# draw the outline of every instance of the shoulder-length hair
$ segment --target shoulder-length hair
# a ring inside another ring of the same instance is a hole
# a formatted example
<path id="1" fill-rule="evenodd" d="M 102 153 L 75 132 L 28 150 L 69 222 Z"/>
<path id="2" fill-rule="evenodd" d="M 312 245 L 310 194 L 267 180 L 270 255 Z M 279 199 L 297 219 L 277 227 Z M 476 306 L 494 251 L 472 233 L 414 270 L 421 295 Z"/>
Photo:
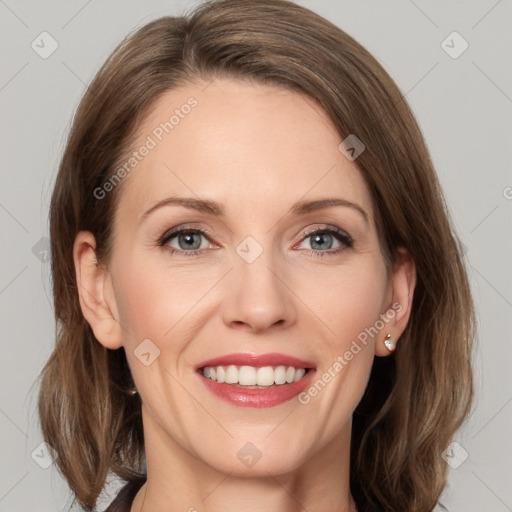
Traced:
<path id="1" fill-rule="evenodd" d="M 140 398 L 127 393 L 133 383 L 123 348 L 109 351 L 96 340 L 80 309 L 72 252 L 75 237 L 80 230 L 92 231 L 96 239 L 98 262 L 107 262 L 111 246 L 113 218 L 121 186 L 100 199 L 95 191 L 113 175 L 119 163 L 125 160 L 143 115 L 165 91 L 201 78 L 225 77 L 281 86 L 308 95 L 324 109 L 343 139 L 354 133 L 367 147 L 356 162 L 372 195 L 380 244 L 386 263 L 392 268 L 398 246 L 406 247 L 416 264 L 417 280 L 410 319 L 393 356 L 375 359 L 368 387 L 354 414 L 351 453 L 351 491 L 358 504 L 370 499 L 395 512 L 431 512 L 446 485 L 447 468 L 441 454 L 470 412 L 473 395 L 471 352 L 475 327 L 475 314 L 462 252 L 423 136 L 400 90 L 374 57 L 344 31 L 307 9 L 284 0 L 219 0 L 202 4 L 186 17 L 162 17 L 143 26 L 123 40 L 102 66 L 79 104 L 61 162 L 51 202 L 50 225 L 54 305 L 57 328 L 55 348 L 42 372 L 38 407 L 44 439 L 58 453 L 57 464 L 82 508 L 93 509 L 110 471 L 129 481 L 144 474 L 144 448 Z"/>

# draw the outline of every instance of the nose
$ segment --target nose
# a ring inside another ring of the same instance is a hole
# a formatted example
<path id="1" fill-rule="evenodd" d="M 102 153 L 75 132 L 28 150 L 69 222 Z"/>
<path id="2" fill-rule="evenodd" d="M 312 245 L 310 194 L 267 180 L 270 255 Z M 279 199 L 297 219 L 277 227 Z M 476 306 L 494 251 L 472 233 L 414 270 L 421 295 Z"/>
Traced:
<path id="1" fill-rule="evenodd" d="M 229 327 L 258 333 L 266 331 L 272 328 L 281 328 L 288 327 L 296 321 L 296 310 L 294 304 L 294 296 L 287 282 L 287 274 L 283 269 L 283 265 L 278 265 L 273 261 L 269 251 L 265 251 L 253 262 L 249 263 L 241 258 L 234 258 L 234 269 L 230 272 L 226 288 L 225 298 L 222 302 L 222 313 L 225 324 Z"/>

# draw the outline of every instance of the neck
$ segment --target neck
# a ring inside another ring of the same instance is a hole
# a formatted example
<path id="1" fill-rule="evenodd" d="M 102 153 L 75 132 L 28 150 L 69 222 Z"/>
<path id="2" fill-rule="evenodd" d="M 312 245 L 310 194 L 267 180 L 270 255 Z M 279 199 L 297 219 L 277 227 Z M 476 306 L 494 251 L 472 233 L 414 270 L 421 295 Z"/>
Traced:
<path id="1" fill-rule="evenodd" d="M 338 436 L 298 467 L 285 472 L 275 473 L 261 463 L 258 473 L 254 465 L 254 476 L 239 473 L 236 465 L 229 471 L 223 471 L 209 465 L 195 457 L 151 419 L 143 404 L 143 412 L 147 473 L 147 481 L 139 491 L 132 504 L 131 512 L 140 512 L 181 510 L 189 512 L 219 512 L 227 510 L 236 510 L 240 512 L 252 512 L 263 509 L 284 512 L 303 510 L 318 512 L 327 510 L 339 512 L 356 512 L 355 504 L 350 494 L 349 481 L 350 441 L 351 423 Z"/>

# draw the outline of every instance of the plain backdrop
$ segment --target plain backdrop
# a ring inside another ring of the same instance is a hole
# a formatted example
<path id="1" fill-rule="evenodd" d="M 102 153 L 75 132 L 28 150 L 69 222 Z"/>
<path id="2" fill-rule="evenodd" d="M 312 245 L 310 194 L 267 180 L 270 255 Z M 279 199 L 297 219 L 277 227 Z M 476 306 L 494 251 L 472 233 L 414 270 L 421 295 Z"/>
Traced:
<path id="1" fill-rule="evenodd" d="M 362 43 L 384 66 L 401 89 L 414 112 L 427 141 L 449 205 L 454 224 L 466 248 L 466 260 L 479 318 L 478 348 L 475 353 L 477 397 L 472 418 L 457 435 L 449 484 L 443 500 L 449 512 L 512 512 L 511 460 L 512 404 L 511 340 L 512 316 L 512 228 L 512 98 L 511 45 L 512 0 L 443 1 L 439 0 L 302 0 L 298 2 L 329 19 Z M 118 43 L 130 30 L 160 16 L 181 13 L 198 2 L 179 0 L 45 0 L 0 0 L 0 107 L 1 111 L 0 216 L 0 316 L 1 320 L 0 395 L 0 511 L 63 511 L 69 509 L 70 495 L 65 483 L 42 449 L 36 409 L 37 386 L 33 383 L 54 346 L 54 332 L 48 254 L 48 206 L 59 160 L 75 108 L 95 72 Z M 119 485 L 114 481 L 103 497 L 105 505 Z"/>

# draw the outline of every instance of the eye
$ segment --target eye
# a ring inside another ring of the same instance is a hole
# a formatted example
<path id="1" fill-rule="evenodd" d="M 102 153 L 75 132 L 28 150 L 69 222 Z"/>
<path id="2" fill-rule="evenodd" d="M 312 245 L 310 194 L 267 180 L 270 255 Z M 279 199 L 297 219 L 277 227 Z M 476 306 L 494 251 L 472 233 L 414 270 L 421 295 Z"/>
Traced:
<path id="1" fill-rule="evenodd" d="M 158 242 L 158 245 L 164 247 L 172 254 L 179 254 L 187 257 L 200 255 L 205 252 L 209 245 L 206 241 L 211 241 L 210 239 L 213 235 L 206 231 L 201 229 L 188 227 L 183 227 L 165 233 Z M 322 257 L 325 255 L 334 255 L 340 253 L 353 245 L 353 239 L 346 233 L 338 228 L 331 227 L 329 228 L 316 228 L 303 234 L 304 241 L 310 241 L 310 249 L 305 249 L 305 252 L 316 257 Z M 331 249 L 337 243 L 339 244 L 337 248 Z"/>
<path id="2" fill-rule="evenodd" d="M 204 249 L 208 248 L 208 244 L 204 245 L 201 237 L 205 238 L 209 241 L 209 233 L 200 229 L 194 228 L 188 228 L 184 227 L 164 234 L 158 243 L 159 246 L 163 246 L 171 252 L 171 254 L 178 253 L 184 254 L 186 256 L 192 256 L 200 254 Z"/>
<path id="3" fill-rule="evenodd" d="M 307 253 L 317 257 L 322 257 L 325 255 L 334 255 L 340 253 L 353 245 L 353 241 L 350 235 L 339 229 L 334 227 L 330 228 L 317 228 L 302 235 L 305 237 L 304 241 L 309 241 L 311 249 L 306 250 Z M 333 246 L 338 241 L 339 246 L 331 250 Z"/>

